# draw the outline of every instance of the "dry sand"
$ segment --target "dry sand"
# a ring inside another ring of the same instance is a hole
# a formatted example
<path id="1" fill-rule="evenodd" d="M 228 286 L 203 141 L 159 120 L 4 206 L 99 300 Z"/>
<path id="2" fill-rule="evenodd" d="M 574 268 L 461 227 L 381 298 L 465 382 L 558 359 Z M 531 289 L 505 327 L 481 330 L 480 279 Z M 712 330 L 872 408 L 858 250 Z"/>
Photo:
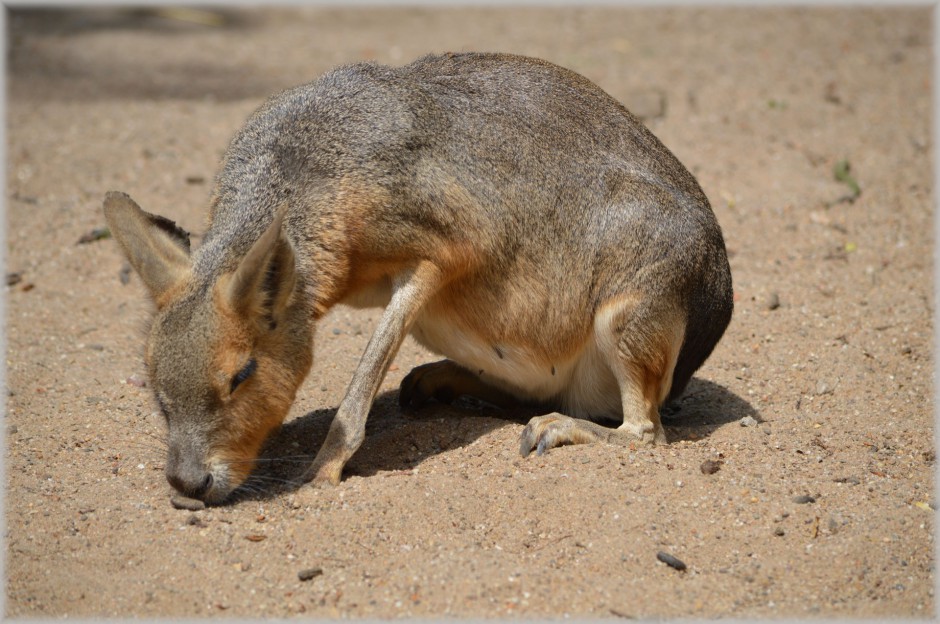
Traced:
<path id="1" fill-rule="evenodd" d="M 933 238 L 931 9 L 403 9 L 304 9 L 221 12 L 219 23 L 197 24 L 175 15 L 114 10 L 14 11 L 9 15 L 8 93 L 7 286 L 6 614 L 14 617 L 169 616 L 286 617 L 523 616 L 588 618 L 878 616 L 928 618 L 935 614 L 932 263 Z M 724 229 L 735 280 L 736 312 L 725 338 L 667 418 L 668 446 L 632 449 L 600 445 L 558 448 L 541 457 L 518 457 L 518 436 L 530 412 L 503 412 L 470 402 L 401 413 L 396 386 L 412 366 L 435 358 L 408 340 L 380 392 L 363 445 L 336 489 L 285 486 L 317 449 L 379 313 L 338 309 L 320 326 L 315 368 L 269 453 L 270 490 L 231 505 L 194 512 L 173 509 L 164 475 L 163 426 L 145 382 L 140 345 L 149 307 L 136 275 L 122 283 L 122 259 L 113 241 L 76 242 L 103 223 L 100 200 L 110 188 L 128 192 L 144 206 L 200 233 L 215 168 L 230 137 L 254 108 L 276 90 L 311 80 L 335 64 L 368 58 L 399 65 L 429 51 L 500 50 L 540 56 L 583 73 L 635 110 L 700 180 Z M 852 202 L 850 185 L 833 175 L 843 159 L 862 191 Z M 656 559 L 662 550 L 688 566 L 681 572 Z M 323 572 L 304 582 L 297 575 L 313 567 Z"/>

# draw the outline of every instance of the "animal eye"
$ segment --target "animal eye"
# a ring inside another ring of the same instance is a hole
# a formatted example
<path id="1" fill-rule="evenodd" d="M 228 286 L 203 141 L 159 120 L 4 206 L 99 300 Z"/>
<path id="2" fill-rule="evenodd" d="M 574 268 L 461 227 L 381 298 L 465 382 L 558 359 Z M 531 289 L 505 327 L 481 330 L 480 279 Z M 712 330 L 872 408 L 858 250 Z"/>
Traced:
<path id="1" fill-rule="evenodd" d="M 251 358 L 245 366 L 232 378 L 230 392 L 234 392 L 237 387 L 254 373 L 257 367 L 256 359 Z"/>

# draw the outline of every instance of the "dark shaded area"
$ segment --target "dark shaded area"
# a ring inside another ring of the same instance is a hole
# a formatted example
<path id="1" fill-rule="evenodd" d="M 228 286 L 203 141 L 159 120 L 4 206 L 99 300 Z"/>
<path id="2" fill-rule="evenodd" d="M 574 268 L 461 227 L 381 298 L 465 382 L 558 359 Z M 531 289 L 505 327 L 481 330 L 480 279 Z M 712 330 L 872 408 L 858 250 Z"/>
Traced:
<path id="1" fill-rule="evenodd" d="M 343 476 L 373 476 L 381 472 L 393 472 L 413 469 L 427 459 L 440 453 L 465 446 L 492 431 L 511 424 L 525 425 L 529 419 L 547 411 L 532 407 L 499 409 L 473 399 L 461 399 L 450 405 L 431 403 L 415 410 L 402 411 L 398 404 L 398 391 L 388 391 L 377 397 L 367 422 L 365 442 L 344 469 Z M 314 411 L 288 422 L 269 439 L 261 453 L 260 465 L 246 486 L 233 494 L 232 500 L 267 499 L 303 486 L 301 478 L 322 444 L 338 407 Z M 719 385 L 705 380 L 693 379 L 682 397 L 663 409 L 663 423 L 670 441 L 705 438 L 722 426 L 751 416 L 760 421 L 757 411 L 746 401 Z"/>
<path id="2" fill-rule="evenodd" d="M 760 415 L 748 402 L 720 385 L 698 378 L 693 378 L 682 395 L 661 410 L 661 419 L 670 441 L 697 439 L 708 436 L 726 424 L 737 422 L 748 416 L 762 423 Z"/>
<path id="3" fill-rule="evenodd" d="M 70 100 L 141 99 L 160 101 L 171 99 L 214 99 L 220 101 L 265 97 L 286 86 L 266 73 L 214 54 L 209 49 L 203 56 L 174 58 L 174 44 L 182 38 L 216 32 L 230 36 L 245 37 L 258 28 L 258 13 L 218 8 L 200 9 L 167 6 L 147 8 L 51 9 L 14 9 L 9 12 L 7 30 L 7 64 L 11 95 Z M 68 53 L 69 46 L 63 44 L 62 39 L 77 39 L 97 35 L 102 31 L 119 31 L 129 36 L 108 55 L 94 54 L 94 65 L 82 57 Z M 135 45 L 136 37 L 148 34 L 147 41 L 153 42 L 153 37 L 163 38 L 165 43 L 159 54 L 152 54 L 142 63 L 139 55 L 125 54 L 125 47 Z"/>
<path id="4" fill-rule="evenodd" d="M 190 34 L 195 30 L 217 27 L 242 28 L 249 24 L 243 11 L 215 7 L 203 9 L 193 8 L 180 10 L 174 7 L 91 8 L 13 8 L 8 11 L 8 24 L 12 33 L 29 33 L 42 36 L 76 35 L 103 30 L 133 30 L 174 34 Z"/>

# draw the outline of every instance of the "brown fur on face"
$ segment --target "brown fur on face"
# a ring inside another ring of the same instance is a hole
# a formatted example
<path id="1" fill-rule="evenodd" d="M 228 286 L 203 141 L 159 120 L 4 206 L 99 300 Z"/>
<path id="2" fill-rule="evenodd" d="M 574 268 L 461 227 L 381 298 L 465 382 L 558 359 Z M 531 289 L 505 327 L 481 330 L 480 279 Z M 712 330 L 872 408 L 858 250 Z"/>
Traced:
<path id="1" fill-rule="evenodd" d="M 311 336 L 296 335 L 297 323 L 280 322 L 272 329 L 266 321 L 267 313 L 262 307 L 256 310 L 256 315 L 247 323 L 241 314 L 230 306 L 221 293 L 224 288 L 224 279 L 215 290 L 214 305 L 219 318 L 218 333 L 219 338 L 212 360 L 216 373 L 213 377 L 215 390 L 221 400 L 221 419 L 225 424 L 212 444 L 211 456 L 229 468 L 229 483 L 234 488 L 243 482 L 254 467 L 261 446 L 270 433 L 282 424 L 294 400 L 296 392 L 312 366 Z M 255 372 L 231 391 L 232 380 L 252 358 L 256 364 Z M 295 306 L 284 309 L 284 316 L 302 316 L 310 313 Z"/>

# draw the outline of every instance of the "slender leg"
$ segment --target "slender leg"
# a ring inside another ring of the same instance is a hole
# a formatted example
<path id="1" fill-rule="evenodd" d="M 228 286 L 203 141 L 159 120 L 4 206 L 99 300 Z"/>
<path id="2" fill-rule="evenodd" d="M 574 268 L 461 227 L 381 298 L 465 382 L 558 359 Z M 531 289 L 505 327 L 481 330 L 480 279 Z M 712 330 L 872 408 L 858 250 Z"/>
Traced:
<path id="1" fill-rule="evenodd" d="M 305 475 L 306 480 L 313 480 L 317 483 L 339 484 L 343 467 L 363 442 L 367 417 L 376 393 L 403 340 L 424 304 L 434 295 L 442 280 L 441 271 L 435 266 L 426 262 L 396 277 L 392 297 L 381 318 L 378 327 L 369 342 L 356 370 L 322 447 Z"/>
<path id="2" fill-rule="evenodd" d="M 479 376 L 450 360 L 443 360 L 415 367 L 402 381 L 400 387 L 399 402 L 402 407 L 423 405 L 430 397 L 442 403 L 450 403 L 459 396 L 472 396 L 497 406 L 507 408 L 519 405 L 519 401 L 510 394 L 484 382 Z"/>

